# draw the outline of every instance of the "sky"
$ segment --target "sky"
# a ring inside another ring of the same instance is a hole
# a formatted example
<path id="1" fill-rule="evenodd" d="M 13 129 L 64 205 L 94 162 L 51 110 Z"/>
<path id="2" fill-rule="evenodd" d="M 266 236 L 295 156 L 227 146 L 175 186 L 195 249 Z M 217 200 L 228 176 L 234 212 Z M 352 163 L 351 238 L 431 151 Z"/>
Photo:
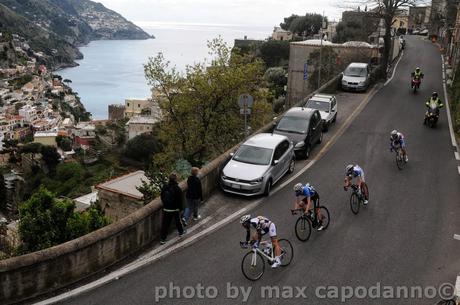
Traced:
<path id="1" fill-rule="evenodd" d="M 103 4 L 108 8 L 118 12 L 131 21 L 138 22 L 191 23 L 208 24 L 218 24 L 272 26 L 278 25 L 286 17 L 292 14 L 304 15 L 306 12 L 313 13 L 325 14 L 330 20 L 339 19 L 341 14 L 341 9 L 337 6 L 338 0 L 93 0 Z"/>

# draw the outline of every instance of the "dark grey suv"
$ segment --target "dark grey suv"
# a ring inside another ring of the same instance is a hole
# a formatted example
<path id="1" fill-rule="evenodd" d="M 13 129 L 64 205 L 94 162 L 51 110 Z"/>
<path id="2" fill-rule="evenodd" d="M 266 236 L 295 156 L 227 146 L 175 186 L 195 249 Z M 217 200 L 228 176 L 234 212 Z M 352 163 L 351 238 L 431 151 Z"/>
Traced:
<path id="1" fill-rule="evenodd" d="M 299 107 L 293 107 L 284 114 L 276 125 L 274 129 L 273 133 L 287 136 L 294 144 L 295 153 L 303 158 L 307 159 L 310 155 L 311 150 L 315 144 L 322 142 L 323 134 L 323 123 L 320 114 L 318 110 Z"/>

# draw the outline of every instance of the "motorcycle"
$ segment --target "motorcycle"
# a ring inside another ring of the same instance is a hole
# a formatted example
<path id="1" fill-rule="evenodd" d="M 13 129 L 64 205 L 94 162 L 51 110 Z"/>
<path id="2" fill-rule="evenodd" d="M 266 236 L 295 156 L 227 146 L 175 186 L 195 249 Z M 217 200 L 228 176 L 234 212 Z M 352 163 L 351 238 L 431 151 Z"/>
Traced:
<path id="1" fill-rule="evenodd" d="M 435 105 L 431 105 L 428 109 L 427 113 L 425 115 L 425 122 L 432 128 L 434 128 L 439 118 L 439 110 L 437 106 Z"/>
<path id="2" fill-rule="evenodd" d="M 411 89 L 412 88 L 414 93 L 416 93 L 417 89 L 420 89 L 421 79 L 417 77 L 413 77 L 411 85 Z"/>

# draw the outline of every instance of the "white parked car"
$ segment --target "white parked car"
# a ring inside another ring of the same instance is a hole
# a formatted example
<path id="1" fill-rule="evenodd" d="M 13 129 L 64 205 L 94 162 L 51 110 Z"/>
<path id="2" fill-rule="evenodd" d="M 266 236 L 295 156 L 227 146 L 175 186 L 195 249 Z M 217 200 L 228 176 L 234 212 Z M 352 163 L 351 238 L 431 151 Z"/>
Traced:
<path id="1" fill-rule="evenodd" d="M 220 182 L 222 189 L 226 192 L 247 196 L 260 195 L 260 194 L 269 195 L 272 187 L 279 180 L 287 173 L 292 173 L 295 168 L 294 144 L 285 136 L 267 133 L 261 133 L 252 137 L 242 144 L 222 170 L 220 178 Z"/>
<path id="2" fill-rule="evenodd" d="M 370 66 L 366 63 L 350 63 L 342 74 L 342 78 L 341 83 L 343 90 L 356 91 L 366 91 L 370 84 Z"/>
<path id="3" fill-rule="evenodd" d="M 327 131 L 331 125 L 335 122 L 337 117 L 338 111 L 337 99 L 334 95 L 322 94 L 316 94 L 305 103 L 304 107 L 318 110 L 321 116 L 323 123 L 323 131 Z"/>

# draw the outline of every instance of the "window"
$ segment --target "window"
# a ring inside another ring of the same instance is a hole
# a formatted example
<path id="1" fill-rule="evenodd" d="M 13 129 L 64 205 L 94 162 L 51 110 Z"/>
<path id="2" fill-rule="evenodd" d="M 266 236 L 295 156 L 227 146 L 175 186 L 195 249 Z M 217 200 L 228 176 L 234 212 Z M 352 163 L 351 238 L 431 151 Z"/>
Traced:
<path id="1" fill-rule="evenodd" d="M 127 103 L 128 108 L 130 105 L 130 103 Z"/>
<path id="2" fill-rule="evenodd" d="M 274 160 L 278 160 L 285 154 L 289 147 L 289 142 L 285 140 L 279 144 L 275 150 L 274 156 Z"/>
<path id="3" fill-rule="evenodd" d="M 141 107 L 139 103 L 138 106 L 139 109 Z"/>

